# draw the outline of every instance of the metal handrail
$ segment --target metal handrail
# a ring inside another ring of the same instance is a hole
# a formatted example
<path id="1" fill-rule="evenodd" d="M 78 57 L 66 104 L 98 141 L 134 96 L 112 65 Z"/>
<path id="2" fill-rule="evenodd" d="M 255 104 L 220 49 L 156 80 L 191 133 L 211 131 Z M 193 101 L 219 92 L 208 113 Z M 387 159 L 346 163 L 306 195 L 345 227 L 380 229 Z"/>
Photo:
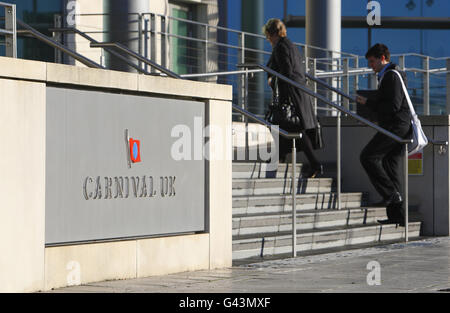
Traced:
<path id="1" fill-rule="evenodd" d="M 431 60 L 445 60 L 449 58 L 450 57 L 434 57 L 421 54 L 415 53 L 406 53 L 404 54 L 391 54 L 391 57 L 411 56 L 424 58 L 428 58 Z M 364 58 L 366 56 L 359 56 L 360 58 Z"/>
<path id="2" fill-rule="evenodd" d="M 87 66 L 93 68 L 105 69 L 104 67 L 91 60 L 76 52 L 64 46 L 45 35 L 41 33 L 32 27 L 18 19 L 16 23 L 25 29 L 22 33 L 24 32 L 30 34 L 35 38 L 65 53 Z"/>
<path id="3" fill-rule="evenodd" d="M 332 91 L 351 101 L 356 102 L 356 99 L 352 97 L 344 92 L 334 87 L 333 87 L 324 81 L 306 73 L 306 77 L 311 80 Z M 448 141 L 440 141 L 429 138 L 428 139 L 429 143 L 433 144 L 434 145 L 444 145 L 448 146 Z"/>
<path id="4" fill-rule="evenodd" d="M 209 77 L 222 76 L 235 75 L 249 73 L 261 73 L 265 71 L 261 70 L 255 69 L 257 70 L 251 70 L 245 71 L 241 70 L 235 71 L 215 72 L 210 73 L 192 74 L 185 74 L 179 75 L 183 78 L 196 78 Z"/>
<path id="5" fill-rule="evenodd" d="M 13 31 L 9 31 L 4 29 L 0 29 L 0 35 L 14 35 L 14 32 Z"/>
<path id="6" fill-rule="evenodd" d="M 108 47 L 104 47 L 104 49 L 108 52 L 135 69 L 139 72 L 148 75 L 155 75 L 143 69 L 136 64 L 128 60 L 127 58 L 116 52 L 112 49 Z M 78 34 L 92 43 L 99 43 L 99 42 L 85 33 L 76 28 L 52 28 L 48 31 L 55 32 L 60 32 L 65 33 L 70 32 Z"/>
<path id="7" fill-rule="evenodd" d="M 152 67 L 160 71 L 168 76 L 172 78 L 180 79 L 184 79 L 181 76 L 156 63 L 146 58 L 141 55 L 136 53 L 128 48 L 119 43 L 111 42 L 95 43 L 91 42 L 89 47 L 99 47 L 103 48 L 108 47 L 113 47 L 118 49 L 123 52 Z"/>
<path id="8" fill-rule="evenodd" d="M 357 76 L 367 74 L 373 74 L 373 70 L 369 68 L 354 68 L 356 69 L 351 69 L 345 74 L 343 70 L 327 71 L 318 70 L 316 73 L 317 77 L 325 78 L 338 77 L 345 75 L 353 76 L 353 75 Z M 192 78 L 207 77 L 222 76 L 245 73 L 247 71 L 225 71 L 223 72 L 202 73 L 194 74 L 185 74 L 179 75 L 185 78 Z M 445 74 L 450 72 L 443 68 L 439 68 L 437 69 L 432 69 L 428 71 L 430 74 Z M 417 72 L 428 72 L 425 70 L 413 68 L 405 68 L 404 71 Z M 248 73 L 254 73 L 265 72 L 261 70 L 249 70 Z M 313 81 L 315 77 L 311 75 L 306 73 L 306 76 Z"/>
<path id="9" fill-rule="evenodd" d="M 399 54 L 391 54 L 391 58 L 398 57 L 403 57 L 407 56 L 424 58 L 428 58 L 431 60 L 439 61 L 441 60 L 445 60 L 449 58 L 449 56 L 445 57 L 434 57 L 417 53 L 401 53 Z M 330 59 L 336 60 L 340 60 L 344 59 L 351 58 L 365 59 L 365 55 L 357 55 L 348 53 L 344 53 L 352 56 L 350 57 L 343 57 L 323 58 L 315 58 L 318 60 L 332 60 Z"/>
<path id="10" fill-rule="evenodd" d="M 234 75 L 247 74 L 260 73 L 264 73 L 264 70 L 260 69 L 256 69 L 254 70 L 240 70 L 234 71 L 214 72 L 210 73 L 192 74 L 181 74 L 180 76 L 183 78 L 188 78 L 186 79 L 193 78 L 203 78 L 210 77 L 227 76 Z M 332 108 L 318 107 L 317 110 L 326 111 L 334 111 Z M 254 115 L 258 117 L 262 115 Z"/>
<path id="11" fill-rule="evenodd" d="M 428 138 L 429 143 L 434 144 L 432 145 L 443 146 L 448 146 L 450 142 L 441 140 L 436 140 Z"/>

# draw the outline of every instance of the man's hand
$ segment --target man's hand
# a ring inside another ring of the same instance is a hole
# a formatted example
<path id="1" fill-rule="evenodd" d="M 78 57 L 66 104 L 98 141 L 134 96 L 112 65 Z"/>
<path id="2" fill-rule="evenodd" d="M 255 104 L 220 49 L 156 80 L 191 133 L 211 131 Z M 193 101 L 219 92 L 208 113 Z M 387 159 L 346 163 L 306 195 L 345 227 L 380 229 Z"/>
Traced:
<path id="1" fill-rule="evenodd" d="M 272 77 L 269 77 L 268 80 L 268 84 L 271 88 L 272 87 L 271 83 L 272 85 Z"/>
<path id="2" fill-rule="evenodd" d="M 367 101 L 367 98 L 366 98 L 362 96 L 357 95 L 356 98 L 356 102 L 361 104 L 365 105 Z"/>

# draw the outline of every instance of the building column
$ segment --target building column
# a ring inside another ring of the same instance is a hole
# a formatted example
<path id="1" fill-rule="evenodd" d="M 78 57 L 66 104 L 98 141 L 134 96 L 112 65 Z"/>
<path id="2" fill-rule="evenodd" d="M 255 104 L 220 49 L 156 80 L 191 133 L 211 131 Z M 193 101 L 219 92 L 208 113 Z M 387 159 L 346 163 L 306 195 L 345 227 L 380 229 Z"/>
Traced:
<path id="1" fill-rule="evenodd" d="M 136 0 L 104 0 L 104 12 L 105 14 L 103 23 L 105 32 L 104 37 L 104 42 L 118 42 L 126 46 L 130 49 L 137 53 L 141 53 L 142 45 L 141 37 L 139 31 L 139 14 L 148 13 L 150 1 Z M 106 66 L 111 69 L 121 71 L 136 72 L 136 71 L 116 58 L 106 53 Z M 136 62 L 136 59 L 130 57 L 130 61 Z M 129 14 L 131 13 L 138 13 L 136 14 Z"/>
<path id="2" fill-rule="evenodd" d="M 306 44 L 316 46 L 327 49 L 337 51 L 341 51 L 341 0 L 306 0 Z M 310 56 L 319 57 L 327 57 L 326 53 L 318 50 L 312 50 Z"/>
<path id="3" fill-rule="evenodd" d="M 263 1 L 257 0 L 242 0 L 241 5 L 241 30 L 248 33 L 261 34 L 264 23 L 264 6 Z M 249 83 L 252 87 L 248 94 L 248 100 L 247 107 L 252 113 L 259 114 L 264 114 L 266 110 L 264 106 L 264 87 L 265 75 L 259 73 L 254 75 L 254 77 L 249 79 Z M 262 51 L 264 50 L 264 40 L 253 36 L 246 36 L 244 42 L 245 47 Z M 245 63 L 254 63 L 263 64 L 264 62 L 263 54 L 261 53 L 249 51 L 245 51 Z"/>
<path id="4" fill-rule="evenodd" d="M 322 48 L 339 52 L 341 51 L 341 0 L 306 0 L 306 21 L 305 25 L 306 39 L 306 44 Z M 308 57 L 317 58 L 335 58 L 340 57 L 340 53 L 335 53 L 314 49 L 308 49 Z M 321 65 L 319 61 L 317 64 L 318 69 L 328 71 L 333 70 L 337 70 L 337 66 L 325 65 Z M 327 93 L 327 98 L 333 101 L 337 100 L 336 94 Z M 327 82 L 337 88 L 337 82 L 330 79 L 327 80 Z"/>

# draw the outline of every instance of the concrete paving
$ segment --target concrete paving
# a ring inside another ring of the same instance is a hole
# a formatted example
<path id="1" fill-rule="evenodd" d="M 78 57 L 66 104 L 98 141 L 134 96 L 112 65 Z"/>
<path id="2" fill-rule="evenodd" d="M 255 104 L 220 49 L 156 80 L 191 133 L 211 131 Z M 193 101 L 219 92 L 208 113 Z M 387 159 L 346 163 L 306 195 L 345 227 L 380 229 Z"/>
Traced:
<path id="1" fill-rule="evenodd" d="M 265 293 L 322 292 L 438 292 L 446 289 L 450 290 L 450 237 L 441 237 L 406 243 L 399 243 L 363 249 L 277 260 L 241 265 L 226 269 L 192 272 L 145 278 L 128 280 L 99 282 L 81 286 L 76 286 L 58 289 L 51 292 L 76 293 L 107 292 L 134 293 L 232 293 Z"/>

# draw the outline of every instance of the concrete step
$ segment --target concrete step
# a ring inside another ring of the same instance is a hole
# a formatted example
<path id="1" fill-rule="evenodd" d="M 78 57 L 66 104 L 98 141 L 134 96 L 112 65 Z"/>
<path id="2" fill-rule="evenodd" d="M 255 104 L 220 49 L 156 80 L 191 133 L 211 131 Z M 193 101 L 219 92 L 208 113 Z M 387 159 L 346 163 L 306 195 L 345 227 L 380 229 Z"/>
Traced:
<path id="1" fill-rule="evenodd" d="M 237 179 L 254 178 L 252 179 L 261 178 L 290 178 L 292 173 L 292 163 L 278 163 L 276 170 L 268 170 L 269 163 L 253 162 L 255 163 L 245 163 L 237 162 L 233 161 L 232 166 L 232 178 Z M 336 164 L 328 163 L 324 165 L 324 173 L 321 177 L 329 177 L 336 178 Z M 305 174 L 309 172 L 309 164 L 297 163 L 296 168 L 296 177 L 300 177 Z"/>
<path id="2" fill-rule="evenodd" d="M 280 194 L 278 195 L 263 195 L 251 196 L 247 195 L 239 196 L 233 196 L 232 202 L 233 210 L 233 216 L 240 214 L 280 213 L 292 212 L 292 195 Z M 296 195 L 296 207 L 297 211 L 333 209 L 337 208 L 337 193 L 318 193 L 316 194 L 300 194 Z M 362 207 L 363 198 L 363 193 L 341 193 L 341 208 L 344 209 Z"/>
<path id="3" fill-rule="evenodd" d="M 301 251 L 297 251 L 297 257 L 306 257 L 311 256 L 324 255 L 324 258 L 327 258 L 327 254 L 335 253 L 339 253 L 344 251 L 348 251 L 365 249 L 377 247 L 386 247 L 387 245 L 398 244 L 402 244 L 405 242 L 401 240 L 384 240 L 382 241 L 365 243 L 352 245 L 348 245 L 344 247 L 334 247 L 321 249 Z M 233 259 L 233 266 L 239 266 L 257 263 L 272 260 L 278 260 L 283 259 L 292 258 L 292 254 L 290 250 L 290 252 L 281 254 L 271 255 L 267 255 L 267 254 L 262 257 L 259 255 L 254 257 L 239 259 Z M 426 239 L 428 237 L 421 236 L 417 237 L 409 238 L 409 243 L 412 243 Z"/>
<path id="4" fill-rule="evenodd" d="M 268 170 L 269 163 L 244 163 L 232 162 L 232 175 L 233 179 L 252 178 L 284 178 L 291 177 L 292 169 L 292 164 L 283 163 L 279 163 L 277 169 L 273 170 Z M 297 177 L 301 174 L 304 169 L 303 164 L 299 163 L 296 167 L 296 171 Z"/>
<path id="5" fill-rule="evenodd" d="M 309 230 L 297 230 L 297 250 L 300 252 L 339 247 L 345 249 L 350 246 L 366 243 L 378 243 L 382 241 L 395 240 L 400 240 L 404 238 L 405 234 L 405 228 L 394 224 L 383 225 L 377 224 L 371 224 L 367 225 L 347 226 L 317 229 L 313 231 Z M 274 233 L 261 233 L 257 236 L 253 235 L 247 235 L 233 236 L 233 259 L 242 259 L 268 255 L 286 254 L 292 250 L 292 238 L 290 232 L 276 232 Z M 409 237 L 412 239 L 420 237 L 420 222 L 411 222 L 409 225 Z"/>
<path id="6" fill-rule="evenodd" d="M 287 194 L 291 194 L 291 185 L 292 181 L 291 179 L 277 178 L 266 178 L 264 179 L 233 179 L 232 186 L 232 196 L 251 195 Z M 313 179 L 298 179 L 297 184 L 297 194 L 314 193 L 327 193 L 332 191 L 333 183 L 333 178 L 315 178 Z"/>
<path id="7" fill-rule="evenodd" d="M 333 227 L 351 225 L 357 225 L 374 224 L 379 220 L 387 219 L 385 208 L 352 208 L 354 209 L 332 210 L 315 210 L 301 211 L 296 214 L 297 229 L 302 230 L 312 230 L 327 227 Z M 233 222 L 233 236 L 246 235 L 265 233 L 289 231 L 292 229 L 292 215 L 287 213 L 266 213 L 262 214 L 250 214 L 234 215 L 232 220 Z"/>

